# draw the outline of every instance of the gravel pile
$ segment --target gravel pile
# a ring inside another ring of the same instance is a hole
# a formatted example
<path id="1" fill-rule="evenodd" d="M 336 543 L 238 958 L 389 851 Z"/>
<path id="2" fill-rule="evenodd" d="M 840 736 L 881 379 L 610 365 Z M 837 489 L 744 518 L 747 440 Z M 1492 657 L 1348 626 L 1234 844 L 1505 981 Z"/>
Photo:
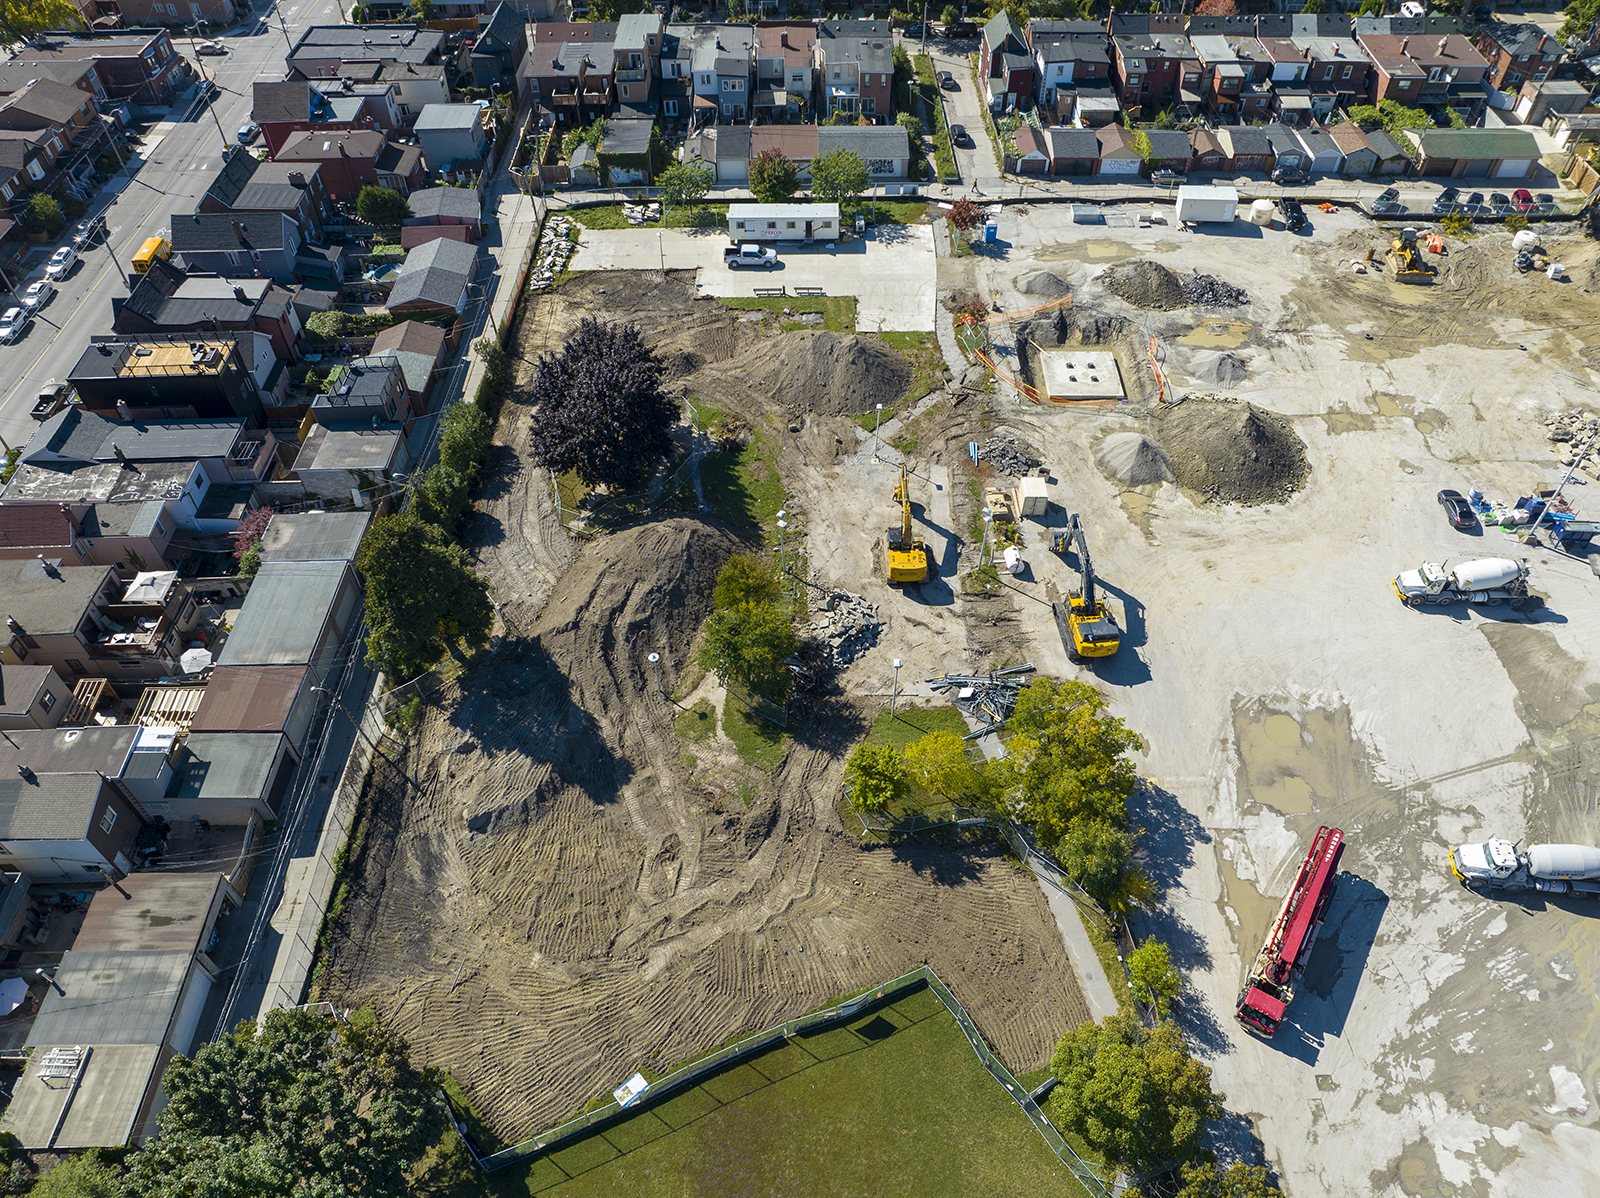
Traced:
<path id="1" fill-rule="evenodd" d="M 1199 306 L 1216 307 L 1237 307 L 1250 303 L 1248 292 L 1242 288 L 1231 285 L 1213 276 L 1202 274 L 1197 270 L 1181 279 L 1181 288 L 1189 303 Z"/>
<path id="2" fill-rule="evenodd" d="M 873 411 L 875 403 L 892 404 L 903 395 L 914 377 L 912 366 L 903 356 L 876 338 L 818 330 L 802 330 L 760 342 L 730 360 L 702 370 L 696 381 L 702 388 L 713 383 L 735 404 L 748 401 L 763 404 L 774 402 L 791 410 L 854 415 Z"/>
<path id="3" fill-rule="evenodd" d="M 988 461 L 997 474 L 1020 477 L 1029 474 L 1041 462 L 1021 446 L 1014 437 L 990 437 L 981 444 L 979 451 L 980 459 Z"/>
<path id="4" fill-rule="evenodd" d="M 1152 260 L 1136 260 L 1108 268 L 1101 276 L 1101 281 L 1111 292 L 1127 302 L 1141 308 L 1153 310 L 1171 310 L 1186 307 L 1191 302 L 1178 275 L 1166 267 Z"/>
<path id="5" fill-rule="evenodd" d="M 823 601 L 821 613 L 811 622 L 811 628 L 819 643 L 827 650 L 835 667 L 842 669 L 878 643 L 882 628 L 877 606 L 862 596 L 836 589 Z"/>
<path id="6" fill-rule="evenodd" d="M 1161 445 L 1168 451 L 1177 483 L 1213 502 L 1252 505 L 1284 501 L 1304 484 L 1309 473 L 1304 444 L 1286 420 L 1278 414 L 1224 396 L 1186 396 L 1176 405 L 1159 410 L 1156 419 Z"/>
<path id="7" fill-rule="evenodd" d="M 1071 287 L 1060 276 L 1050 271 L 1040 271 L 1023 277 L 1017 284 L 1018 291 L 1025 294 L 1036 295 L 1051 299 L 1063 297 L 1070 293 Z"/>
<path id="8" fill-rule="evenodd" d="M 1095 461 L 1107 475 L 1127 486 L 1139 486 L 1169 481 L 1174 478 L 1171 460 L 1165 450 L 1149 438 L 1133 431 L 1111 434 L 1101 441 L 1094 451 Z"/>

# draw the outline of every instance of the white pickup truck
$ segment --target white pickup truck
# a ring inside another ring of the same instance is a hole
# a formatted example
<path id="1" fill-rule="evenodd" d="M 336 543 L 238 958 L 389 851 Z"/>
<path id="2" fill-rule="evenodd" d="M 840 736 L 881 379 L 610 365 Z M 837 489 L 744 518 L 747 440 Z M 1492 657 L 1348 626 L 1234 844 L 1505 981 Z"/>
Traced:
<path id="1" fill-rule="evenodd" d="M 778 265 L 778 258 L 775 250 L 750 243 L 724 246 L 724 263 L 730 269 L 749 267 L 772 269 Z"/>

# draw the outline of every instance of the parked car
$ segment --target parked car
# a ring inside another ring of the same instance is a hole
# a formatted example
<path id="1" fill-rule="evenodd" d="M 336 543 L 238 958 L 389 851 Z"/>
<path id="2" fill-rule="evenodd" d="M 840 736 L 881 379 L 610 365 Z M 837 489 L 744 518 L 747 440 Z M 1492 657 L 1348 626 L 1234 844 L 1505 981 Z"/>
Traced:
<path id="1" fill-rule="evenodd" d="M 1290 232 L 1297 232 L 1304 228 L 1307 222 L 1302 204 L 1298 198 L 1291 196 L 1281 197 L 1278 204 L 1279 209 L 1284 219 L 1286 228 Z"/>
<path id="2" fill-rule="evenodd" d="M 106 227 L 105 217 L 102 212 L 80 221 L 75 232 L 73 242 L 75 249 L 81 250 L 91 245 L 97 237 L 105 231 Z"/>
<path id="3" fill-rule="evenodd" d="M 775 249 L 752 243 L 724 246 L 724 264 L 730 269 L 751 267 L 771 270 L 780 264 Z"/>
<path id="4" fill-rule="evenodd" d="M 1432 205 L 1432 212 L 1437 215 L 1443 215 L 1452 213 L 1458 204 L 1460 194 L 1459 189 L 1452 187 L 1447 187 L 1441 192 Z"/>
<path id="5" fill-rule="evenodd" d="M 959 21 L 945 24 L 945 36 L 952 38 L 968 38 L 978 36 L 979 29 L 977 23 L 965 21 Z"/>
<path id="6" fill-rule="evenodd" d="M 952 72 L 946 70 L 944 71 L 939 71 L 937 77 L 940 88 L 944 90 L 960 90 Z"/>
<path id="7" fill-rule="evenodd" d="M 20 297 L 22 306 L 29 312 L 36 311 L 44 306 L 55 291 L 54 284 L 47 278 L 42 278 L 30 285 Z"/>
<path id="8" fill-rule="evenodd" d="M 1272 172 L 1270 177 L 1272 182 L 1281 186 L 1302 186 L 1310 182 L 1310 173 L 1308 168 L 1302 165 L 1276 167 Z"/>
<path id="9" fill-rule="evenodd" d="M 213 80 L 207 79 L 202 81 L 197 90 L 198 99 L 202 102 L 208 102 L 220 94 L 220 88 Z"/>
<path id="10" fill-rule="evenodd" d="M 1553 214 L 1558 211 L 1558 207 L 1551 193 L 1538 193 L 1535 197 L 1537 213 L 1543 215 Z"/>
<path id="11" fill-rule="evenodd" d="M 77 250 L 68 244 L 57 249 L 50 259 L 46 267 L 46 278 L 52 280 L 59 280 L 65 277 L 77 260 Z"/>
<path id="12" fill-rule="evenodd" d="M 1457 491 L 1452 489 L 1440 490 L 1437 496 L 1437 501 L 1444 510 L 1448 520 L 1455 529 L 1469 531 L 1477 528 L 1479 523 L 1478 518 L 1469 501 Z"/>
<path id="13" fill-rule="evenodd" d="M 1503 193 L 1491 193 L 1489 200 L 1494 215 L 1508 215 L 1516 211 L 1509 197 Z"/>
<path id="14" fill-rule="evenodd" d="M 1536 207 L 1536 202 L 1531 192 L 1526 189 L 1517 189 L 1512 193 L 1511 200 L 1517 212 L 1525 214 L 1533 211 Z"/>
<path id="15" fill-rule="evenodd" d="M 31 315 L 19 307 L 13 307 L 0 314 L 0 344 L 10 344 L 19 339 L 31 322 Z"/>
<path id="16" fill-rule="evenodd" d="M 929 32 L 924 25 L 919 23 L 906 28 L 901 32 L 904 38 L 916 40 L 923 38 L 925 33 Z"/>
<path id="17" fill-rule="evenodd" d="M 35 420 L 41 421 L 46 420 L 64 407 L 72 392 L 70 384 L 52 379 L 41 388 L 30 414 Z"/>
<path id="18" fill-rule="evenodd" d="M 1400 194 L 1397 188 L 1391 187 L 1382 192 L 1371 204 L 1371 213 L 1376 216 L 1403 214 L 1406 210 L 1405 206 L 1400 202 Z"/>
<path id="19" fill-rule="evenodd" d="M 243 126 L 238 130 L 237 137 L 238 142 L 242 145 L 248 145 L 253 141 L 259 130 L 259 126 L 256 123 L 252 122 Z"/>
<path id="20" fill-rule="evenodd" d="M 1181 172 L 1170 169 L 1163 168 L 1152 171 L 1150 178 L 1153 184 L 1166 187 L 1173 187 L 1181 185 L 1185 182 L 1186 176 Z"/>
<path id="21" fill-rule="evenodd" d="M 223 42 L 216 40 L 199 43 L 195 50 L 195 54 L 209 56 L 224 55 L 228 53 L 227 47 Z"/>
<path id="22" fill-rule="evenodd" d="M 1485 197 L 1483 192 L 1472 192 L 1468 196 L 1462 205 L 1461 211 L 1469 217 L 1487 214 L 1491 211 L 1484 203 Z"/>

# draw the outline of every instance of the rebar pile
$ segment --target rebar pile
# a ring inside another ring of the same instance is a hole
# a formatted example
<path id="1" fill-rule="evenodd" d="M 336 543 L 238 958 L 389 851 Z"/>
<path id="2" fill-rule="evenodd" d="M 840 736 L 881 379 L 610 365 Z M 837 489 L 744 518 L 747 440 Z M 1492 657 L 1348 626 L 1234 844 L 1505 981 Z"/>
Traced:
<path id="1" fill-rule="evenodd" d="M 1035 668 L 1031 663 L 978 676 L 945 675 L 927 680 L 934 691 L 955 691 L 949 697 L 956 707 L 969 716 L 987 721 L 984 725 L 967 735 L 964 739 L 973 740 L 1001 728 L 1014 712 L 1019 691 L 1029 681 L 1020 675 L 1031 673 Z"/>

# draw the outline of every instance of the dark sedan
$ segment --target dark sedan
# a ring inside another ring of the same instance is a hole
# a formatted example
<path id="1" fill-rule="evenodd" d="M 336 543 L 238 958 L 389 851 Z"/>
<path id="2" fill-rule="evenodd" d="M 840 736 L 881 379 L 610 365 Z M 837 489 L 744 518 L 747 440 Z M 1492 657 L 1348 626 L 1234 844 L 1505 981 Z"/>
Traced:
<path id="1" fill-rule="evenodd" d="M 1444 215 L 1453 212 L 1459 200 L 1460 194 L 1459 189 L 1452 187 L 1448 187 L 1441 192 L 1432 205 L 1432 212 L 1437 215 Z"/>
<path id="2" fill-rule="evenodd" d="M 1558 207 L 1551 193 L 1538 193 L 1535 197 L 1536 211 L 1542 215 L 1554 214 L 1558 211 Z"/>
<path id="3" fill-rule="evenodd" d="M 1458 530 L 1469 531 L 1477 529 L 1479 525 L 1478 518 L 1469 501 L 1457 491 L 1452 489 L 1440 490 L 1437 496 L 1438 502 L 1443 509 L 1452 526 Z"/>
<path id="4" fill-rule="evenodd" d="M 1467 216 L 1486 215 L 1493 211 L 1484 204 L 1485 197 L 1483 192 L 1473 192 L 1463 201 L 1462 210 Z"/>
<path id="5" fill-rule="evenodd" d="M 1499 215 L 1509 215 L 1514 213 L 1515 209 L 1509 197 L 1503 193 L 1492 193 L 1489 198 L 1494 214 Z"/>
<path id="6" fill-rule="evenodd" d="M 1400 202 L 1400 194 L 1398 189 L 1392 187 L 1385 190 L 1372 202 L 1370 210 L 1374 216 L 1391 216 L 1403 214 L 1406 210 L 1405 206 Z"/>

